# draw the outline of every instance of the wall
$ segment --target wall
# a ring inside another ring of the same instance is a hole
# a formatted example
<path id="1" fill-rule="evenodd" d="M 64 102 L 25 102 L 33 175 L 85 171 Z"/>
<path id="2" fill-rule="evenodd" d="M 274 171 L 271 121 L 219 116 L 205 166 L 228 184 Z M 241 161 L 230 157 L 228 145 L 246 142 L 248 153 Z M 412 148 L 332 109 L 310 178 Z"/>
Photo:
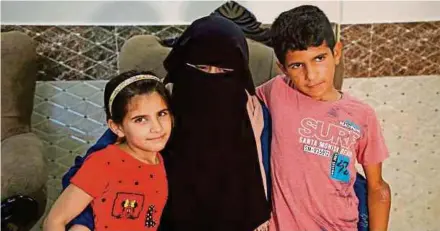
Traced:
<path id="1" fill-rule="evenodd" d="M 341 24 L 354 24 L 377 23 L 404 22 L 435 21 L 440 19 L 440 15 L 439 11 L 440 7 L 440 1 L 341 1 L 341 9 L 342 13 L 341 20 Z"/>
<path id="2" fill-rule="evenodd" d="M 39 2 L 35 1 L 26 1 L 22 2 L 14 1 L 2 1 L 2 23 L 11 24 L 22 24 L 31 25 L 35 24 L 68 25 L 163 25 L 170 25 L 189 24 L 194 20 L 208 14 L 213 10 L 224 3 L 226 1 L 132 1 L 128 2 L 122 1 L 94 1 L 90 2 L 44 1 Z M 283 11 L 305 3 L 318 5 L 324 9 L 332 20 L 339 20 L 339 3 L 336 1 L 321 2 L 313 1 L 302 1 L 298 2 L 286 1 L 264 1 L 260 2 L 250 1 L 237 1 L 247 7 L 264 23 L 271 23 L 277 15 Z M 56 13 L 52 9 L 57 9 Z"/>
<path id="3" fill-rule="evenodd" d="M 209 13 L 226 1 L 2 1 L 2 24 L 49 25 L 167 25 L 188 24 L 194 20 Z M 326 12 L 331 21 L 344 24 L 363 23 L 406 22 L 440 20 L 439 8 L 440 10 L 440 2 L 430 1 L 378 1 L 374 2 L 364 1 L 237 1 L 253 12 L 260 21 L 267 24 L 271 23 L 279 13 L 299 5 L 306 4 L 317 5 Z"/>

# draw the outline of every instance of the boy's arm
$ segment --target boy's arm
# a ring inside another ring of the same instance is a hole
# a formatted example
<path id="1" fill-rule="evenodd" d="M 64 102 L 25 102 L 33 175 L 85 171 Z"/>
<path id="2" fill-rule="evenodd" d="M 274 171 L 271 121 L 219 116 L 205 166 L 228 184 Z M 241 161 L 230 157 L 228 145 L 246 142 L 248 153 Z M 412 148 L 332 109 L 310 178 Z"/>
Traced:
<path id="1" fill-rule="evenodd" d="M 64 190 L 60 196 L 56 201 L 50 211 L 44 222 L 43 231 L 64 231 L 66 224 L 72 220 L 76 216 L 82 212 L 92 200 L 93 198 L 81 189 L 75 185 L 71 184 Z"/>
<path id="2" fill-rule="evenodd" d="M 371 107 L 367 106 L 364 111 L 366 113 L 363 117 L 366 123 L 361 125 L 363 133 L 361 138 L 359 141 L 359 149 L 357 155 L 358 162 L 363 166 L 367 182 L 367 196 L 369 216 L 369 227 L 370 231 L 386 231 L 388 224 L 391 199 L 390 186 L 382 179 L 382 163 L 389 155 L 388 149 L 385 143 L 385 140 L 382 133 L 382 129 L 374 111 Z"/>
<path id="3" fill-rule="evenodd" d="M 389 185 L 383 180 L 382 175 L 382 162 L 377 164 L 363 165 L 363 168 L 366 175 L 367 183 L 368 197 L 369 219 L 369 223 L 370 231 L 386 231 L 388 226 L 389 217 L 391 201 L 391 191 Z"/>
<path id="4" fill-rule="evenodd" d="M 275 81 L 276 81 L 279 76 L 275 76 L 275 77 L 257 87 L 256 90 L 256 94 L 259 99 L 269 108 L 270 108 L 270 106 L 269 104 L 271 92 Z"/>
<path id="5" fill-rule="evenodd" d="M 264 189 L 267 199 L 267 188 L 266 175 L 263 163 L 263 159 L 261 143 L 261 137 L 264 125 L 263 111 L 260 102 L 256 96 L 252 96 L 246 91 L 248 97 L 247 106 L 246 104 L 248 115 L 250 120 L 254 135 L 254 139 L 255 139 L 260 168 Z"/>
<path id="6" fill-rule="evenodd" d="M 256 89 L 256 94 L 260 101 L 261 107 L 262 107 L 263 117 L 264 124 L 263 129 L 261 136 L 261 145 L 263 164 L 264 169 L 266 177 L 266 188 L 267 186 L 266 194 L 270 202 L 271 198 L 271 188 L 270 165 L 270 150 L 271 138 L 272 134 L 271 119 L 270 112 L 268 106 L 268 101 L 270 90 L 272 86 L 275 76 L 274 78 L 263 84 Z"/>

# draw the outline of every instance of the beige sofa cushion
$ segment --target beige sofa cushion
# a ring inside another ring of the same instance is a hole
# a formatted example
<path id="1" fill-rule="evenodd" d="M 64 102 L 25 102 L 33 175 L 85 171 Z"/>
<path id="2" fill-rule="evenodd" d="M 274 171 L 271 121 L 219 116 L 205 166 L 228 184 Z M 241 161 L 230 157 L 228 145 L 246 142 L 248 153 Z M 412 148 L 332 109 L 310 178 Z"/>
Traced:
<path id="1" fill-rule="evenodd" d="M 32 39 L 24 33 L 14 31 L 12 32 L 1 33 L 1 119 L 1 141 L 14 135 L 24 133 L 30 131 L 30 120 L 33 107 L 33 103 L 36 80 L 37 68 L 36 46 Z"/>

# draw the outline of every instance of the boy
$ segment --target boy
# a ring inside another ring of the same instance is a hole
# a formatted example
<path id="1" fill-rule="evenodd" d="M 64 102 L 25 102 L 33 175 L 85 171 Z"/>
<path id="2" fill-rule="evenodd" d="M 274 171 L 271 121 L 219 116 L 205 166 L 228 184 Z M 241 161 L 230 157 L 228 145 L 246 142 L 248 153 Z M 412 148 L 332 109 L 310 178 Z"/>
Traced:
<path id="1" fill-rule="evenodd" d="M 305 5 L 282 13 L 272 25 L 272 40 L 279 67 L 284 74 L 276 77 L 258 88 L 257 93 L 271 111 L 273 129 L 271 163 L 272 174 L 273 216 L 270 223 L 270 230 L 290 231 L 297 230 L 318 231 L 357 230 L 358 212 L 358 201 L 353 188 L 356 175 L 356 170 L 354 165 L 356 160 L 363 166 L 367 181 L 370 230 L 387 230 L 390 204 L 390 188 L 382 178 L 382 163 L 389 155 L 374 110 L 370 107 L 349 95 L 334 88 L 333 81 L 335 68 L 341 57 L 342 44 L 335 41 L 333 30 L 327 17 L 319 8 Z"/>

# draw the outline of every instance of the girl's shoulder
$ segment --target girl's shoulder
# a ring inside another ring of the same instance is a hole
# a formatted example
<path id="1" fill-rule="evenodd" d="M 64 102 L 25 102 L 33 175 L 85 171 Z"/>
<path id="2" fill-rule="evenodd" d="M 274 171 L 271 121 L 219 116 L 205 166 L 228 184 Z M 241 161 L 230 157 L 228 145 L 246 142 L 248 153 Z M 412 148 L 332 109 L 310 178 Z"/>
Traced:
<path id="1" fill-rule="evenodd" d="M 111 144 L 106 147 L 91 154 L 85 159 L 85 164 L 88 163 L 101 164 L 105 164 L 115 159 L 115 158 L 118 154 L 118 150 L 115 146 Z"/>

